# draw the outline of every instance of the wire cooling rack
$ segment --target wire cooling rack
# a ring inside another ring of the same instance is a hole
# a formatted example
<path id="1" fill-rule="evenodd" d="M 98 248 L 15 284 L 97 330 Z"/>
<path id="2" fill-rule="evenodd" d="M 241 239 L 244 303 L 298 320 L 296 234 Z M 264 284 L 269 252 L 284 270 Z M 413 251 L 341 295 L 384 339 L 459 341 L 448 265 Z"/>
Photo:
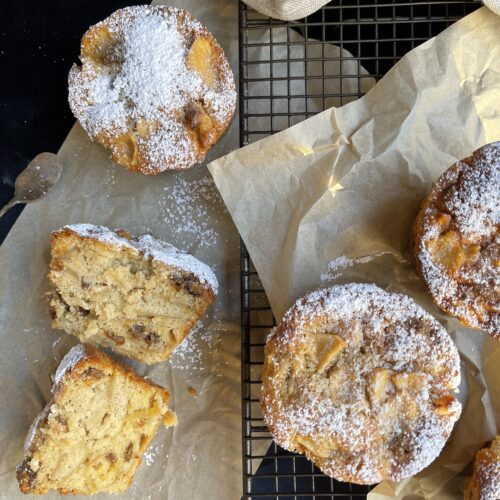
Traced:
<path id="1" fill-rule="evenodd" d="M 295 22 L 285 22 L 269 18 L 250 9 L 241 2 L 239 8 L 240 142 L 243 146 L 293 125 L 331 106 L 340 106 L 360 97 L 406 53 L 480 6 L 478 0 L 428 1 L 336 0 L 309 17 Z M 302 456 L 284 451 L 273 442 L 263 421 L 258 400 L 261 384 L 261 374 L 265 337 L 275 321 L 261 283 L 243 243 L 241 247 L 242 352 L 242 409 L 243 499 L 361 499 L 366 497 L 369 487 L 337 482 L 323 474 Z"/>

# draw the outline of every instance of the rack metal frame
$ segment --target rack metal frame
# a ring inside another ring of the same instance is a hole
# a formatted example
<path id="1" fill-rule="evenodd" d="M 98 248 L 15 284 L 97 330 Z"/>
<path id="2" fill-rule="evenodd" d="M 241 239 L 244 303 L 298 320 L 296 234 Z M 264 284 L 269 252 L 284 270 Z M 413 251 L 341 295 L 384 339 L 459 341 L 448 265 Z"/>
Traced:
<path id="1" fill-rule="evenodd" d="M 239 80 L 240 102 L 240 145 L 243 146 L 293 125 L 332 105 L 339 106 L 363 96 L 365 78 L 380 79 L 405 53 L 434 36 L 457 20 L 481 6 L 480 0 L 434 0 L 420 1 L 378 0 L 335 0 L 309 17 L 295 22 L 283 22 L 257 13 L 239 1 Z M 258 401 L 265 337 L 275 323 L 266 295 L 246 248 L 241 241 L 241 308 L 242 342 L 241 346 L 243 499 L 337 499 L 350 500 L 366 498 L 369 487 L 337 482 L 323 474 L 302 456 L 282 450 L 272 441 L 261 415 Z M 341 48 L 340 54 L 333 56 L 325 49 L 328 43 Z"/>

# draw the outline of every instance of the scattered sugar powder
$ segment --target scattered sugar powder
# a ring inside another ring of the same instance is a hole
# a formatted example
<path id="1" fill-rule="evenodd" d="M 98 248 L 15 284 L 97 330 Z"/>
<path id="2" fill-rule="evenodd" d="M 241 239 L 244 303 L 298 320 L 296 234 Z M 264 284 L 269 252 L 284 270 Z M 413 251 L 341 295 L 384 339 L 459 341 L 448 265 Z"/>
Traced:
<path id="1" fill-rule="evenodd" d="M 328 263 L 326 272 L 321 274 L 320 278 L 321 282 L 332 280 L 336 278 L 340 275 L 339 269 L 350 267 L 354 265 L 355 260 L 349 258 L 345 256 L 341 256 L 332 260 Z"/>
<path id="2" fill-rule="evenodd" d="M 496 229 L 500 223 L 500 141 L 484 147 L 476 160 L 473 168 L 463 165 L 462 175 L 457 186 L 452 188 L 445 201 L 446 207 L 454 219 L 462 235 L 469 240 L 475 240 L 485 237 L 489 238 Z"/>
<path id="3" fill-rule="evenodd" d="M 178 370 L 193 372 L 202 372 L 207 370 L 207 356 L 216 350 L 217 346 L 221 340 L 220 334 L 217 332 L 209 331 L 201 320 L 199 321 L 180 345 L 175 350 L 169 359 L 171 367 Z"/>
<path id="4" fill-rule="evenodd" d="M 349 258 L 345 256 L 341 256 L 334 259 L 329 262 L 327 266 L 327 270 L 321 274 L 320 279 L 322 283 L 324 283 L 335 279 L 339 277 L 344 269 L 352 267 L 358 264 L 366 264 L 371 262 L 377 258 L 382 256 L 388 254 L 394 255 L 394 252 L 385 251 L 371 255 L 355 258 Z"/>
<path id="5" fill-rule="evenodd" d="M 498 450 L 495 452 L 493 448 L 499 446 L 498 442 L 493 441 L 489 449 L 482 449 L 476 457 L 474 467 L 474 475 L 481 494 L 481 499 L 489 500 L 490 499 L 500 499 L 500 458 Z M 496 440 L 499 440 L 500 438 L 497 436 Z"/>
<path id="6" fill-rule="evenodd" d="M 163 455 L 162 451 L 164 447 L 163 443 L 157 442 L 159 443 L 152 444 L 147 450 L 144 454 L 143 456 L 145 464 L 148 466 L 152 465 L 157 457 L 161 454 L 163 459 Z"/>
<path id="7" fill-rule="evenodd" d="M 197 246 L 208 248 L 212 247 L 220 241 L 220 235 L 214 228 L 218 220 L 218 214 L 223 213 L 226 209 L 212 178 L 208 175 L 202 178 L 188 181 L 182 177 L 176 177 L 173 183 L 164 188 L 164 195 L 160 200 L 160 216 L 167 225 L 175 228 L 175 232 L 178 236 L 178 241 L 183 245 L 192 245 L 194 240 Z"/>
<path id="8" fill-rule="evenodd" d="M 186 67 L 186 59 L 192 38 L 209 34 L 201 24 L 184 11 L 172 7 L 154 6 L 137 6 L 120 9 L 94 28 L 97 33 L 91 41 L 99 46 L 102 42 L 98 28 L 107 26 L 111 39 L 106 53 L 98 63 L 88 57 L 82 56 L 82 67 L 72 66 L 69 77 L 69 100 L 72 110 L 91 137 L 104 133 L 115 136 L 128 132 L 144 120 L 149 128 L 147 141 L 141 138 L 141 133 L 136 138 L 139 146 L 144 146 L 144 153 L 155 166 L 174 163 L 178 169 L 193 164 L 194 155 L 189 135 L 182 121 L 185 108 L 193 103 L 202 102 L 206 111 L 221 124 L 225 124 L 234 111 L 236 98 L 233 75 L 226 60 L 220 61 L 217 69 L 221 87 L 215 90 L 208 87 L 197 72 Z"/>

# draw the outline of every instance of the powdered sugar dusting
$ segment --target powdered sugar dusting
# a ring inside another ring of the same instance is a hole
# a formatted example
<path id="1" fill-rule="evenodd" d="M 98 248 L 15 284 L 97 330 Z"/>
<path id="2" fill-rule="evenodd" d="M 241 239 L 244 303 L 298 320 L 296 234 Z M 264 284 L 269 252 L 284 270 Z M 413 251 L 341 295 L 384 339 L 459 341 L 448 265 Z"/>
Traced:
<path id="1" fill-rule="evenodd" d="M 189 167 L 197 160 L 191 138 L 184 123 L 184 109 L 194 103 L 203 103 L 204 110 L 224 129 L 234 112 L 236 95 L 233 76 L 226 59 L 222 56 L 217 71 L 220 80 L 217 88 L 210 88 L 198 73 L 187 66 L 186 60 L 192 40 L 200 36 L 210 36 L 204 27 L 185 11 L 171 7 L 157 6 L 135 6 L 118 10 L 104 21 L 93 28 L 99 37 L 99 28 L 108 30 L 111 39 L 104 39 L 109 46 L 103 61 L 82 54 L 82 67 L 73 66 L 69 76 L 69 101 L 74 114 L 92 138 L 102 134 L 116 136 L 135 130 L 138 123 L 147 127 L 147 135 L 139 133 L 135 136 L 138 146 L 154 170 Z M 95 39 L 97 46 L 101 43 L 101 39 Z"/>
<path id="2" fill-rule="evenodd" d="M 434 299 L 441 308 L 457 317 L 470 326 L 482 328 L 494 336 L 500 336 L 500 316 L 498 309 L 500 282 L 500 238 L 500 142 L 495 142 L 478 150 L 470 157 L 458 163 L 446 171 L 436 183 L 424 205 L 420 223 L 416 231 L 420 233 L 416 249 L 416 256 L 423 276 Z M 458 266 L 457 270 L 451 270 L 438 262 L 432 251 L 433 245 L 439 244 L 442 238 L 451 233 L 458 235 L 458 245 L 467 253 L 471 254 L 473 248 L 475 257 Z M 440 217 L 450 217 L 449 227 L 443 228 L 435 221 Z"/>
<path id="3" fill-rule="evenodd" d="M 150 445 L 150 446 L 147 450 L 143 455 L 143 459 L 146 465 L 146 466 L 150 466 L 154 464 L 156 460 L 160 455 L 162 459 L 165 455 L 164 450 L 164 443 L 158 442 L 154 442 L 156 443 Z"/>
<path id="4" fill-rule="evenodd" d="M 85 345 L 81 344 L 77 344 L 68 351 L 61 361 L 57 368 L 53 378 L 53 382 L 52 393 L 55 393 L 59 385 L 62 381 L 67 372 L 72 370 L 77 364 L 80 361 L 87 356 L 87 351 Z M 47 418 L 51 412 L 54 405 L 48 404 L 37 416 L 31 425 L 24 443 L 24 451 L 26 454 L 30 453 L 30 448 L 34 441 L 38 428 Z M 53 347 L 57 342 L 57 340 L 53 345 Z"/>
<path id="5" fill-rule="evenodd" d="M 476 456 L 474 467 L 474 479 L 479 491 L 479 500 L 495 500 L 500 498 L 500 436 L 497 436 L 489 448 L 481 449 Z"/>
<path id="6" fill-rule="evenodd" d="M 209 353 L 214 351 L 221 340 L 220 334 L 217 332 L 209 331 L 201 320 L 193 328 L 184 340 L 175 350 L 169 358 L 169 363 L 173 369 L 191 372 L 204 372 L 207 368 L 204 357 Z"/>
<path id="7" fill-rule="evenodd" d="M 82 344 L 78 344 L 71 349 L 64 357 L 58 367 L 54 376 L 54 382 L 53 391 L 65 376 L 66 372 L 71 371 L 78 362 L 83 359 L 87 356 L 87 352 L 85 346 Z"/>
<path id="8" fill-rule="evenodd" d="M 265 420 L 278 444 L 286 449 L 303 452 L 323 471 L 339 480 L 371 484 L 385 479 L 398 480 L 416 473 L 428 465 L 438 456 L 460 414 L 460 403 L 448 395 L 460 383 L 460 364 L 458 352 L 451 339 L 439 323 L 406 295 L 385 292 L 374 285 L 350 284 L 313 292 L 296 302 L 269 336 L 266 348 L 263 387 L 261 399 Z M 326 371 L 318 371 L 321 346 L 324 333 L 340 336 L 346 344 Z M 381 395 L 374 395 L 377 377 L 381 372 L 384 383 Z M 436 411 L 442 399 L 446 401 L 446 412 Z"/>
<path id="9" fill-rule="evenodd" d="M 171 266 L 177 267 L 185 271 L 190 272 L 197 276 L 200 281 L 210 286 L 215 294 L 218 292 L 218 282 L 214 273 L 211 268 L 191 255 L 181 251 L 172 245 L 154 238 L 150 235 L 146 234 L 130 240 L 120 236 L 115 232 L 103 226 L 98 226 L 91 224 L 71 224 L 62 228 L 72 231 L 85 238 L 93 238 L 108 244 L 120 247 L 126 247 Z"/>
<path id="10" fill-rule="evenodd" d="M 341 256 L 334 259 L 328 263 L 327 268 L 325 272 L 321 274 L 320 279 L 322 283 L 326 281 L 332 280 L 336 278 L 340 275 L 339 269 L 350 267 L 354 266 L 354 260 L 350 259 L 345 256 Z"/>
<path id="11" fill-rule="evenodd" d="M 374 255 L 370 255 L 361 257 L 353 258 L 349 258 L 346 256 L 340 256 L 332 260 L 328 263 L 327 268 L 325 272 L 321 274 L 320 279 L 322 283 L 333 280 L 337 278 L 341 275 L 343 269 L 352 267 L 357 264 L 366 264 L 372 262 L 373 260 L 386 254 L 392 254 L 392 252 L 381 252 Z"/>
<path id="12" fill-rule="evenodd" d="M 212 178 L 208 176 L 197 179 L 187 180 L 179 176 L 168 186 L 164 188 L 164 194 L 160 200 L 160 215 L 165 223 L 173 228 L 179 240 L 187 245 L 195 239 L 197 245 L 208 248 L 212 247 L 218 243 L 220 236 L 214 227 L 217 222 L 216 214 L 226 210 Z"/>
<path id="13" fill-rule="evenodd" d="M 489 238 L 500 223 L 500 141 L 485 147 L 481 150 L 481 155 L 477 157 L 474 168 L 467 168 L 467 165 L 460 165 L 459 169 L 463 169 L 460 185 L 452 187 L 447 194 L 445 201 L 446 208 L 453 217 L 463 237 L 469 240 L 476 240 L 484 237 Z"/>

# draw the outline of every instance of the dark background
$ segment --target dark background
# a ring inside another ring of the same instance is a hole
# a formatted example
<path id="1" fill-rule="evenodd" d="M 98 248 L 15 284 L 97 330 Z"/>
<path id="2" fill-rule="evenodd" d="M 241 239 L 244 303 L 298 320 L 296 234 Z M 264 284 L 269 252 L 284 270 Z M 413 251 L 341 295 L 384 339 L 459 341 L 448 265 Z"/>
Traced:
<path id="1" fill-rule="evenodd" d="M 48 151 L 56 153 L 75 121 L 67 102 L 67 75 L 72 64 L 78 61 L 80 39 L 88 27 L 103 19 L 119 7 L 141 3 L 137 1 L 96 0 L 36 0 L 32 1 L 0 0 L 0 208 L 13 196 L 13 187 L 16 176 L 37 153 Z M 21 211 L 23 206 L 17 205 L 0 220 L 0 244 Z"/>

